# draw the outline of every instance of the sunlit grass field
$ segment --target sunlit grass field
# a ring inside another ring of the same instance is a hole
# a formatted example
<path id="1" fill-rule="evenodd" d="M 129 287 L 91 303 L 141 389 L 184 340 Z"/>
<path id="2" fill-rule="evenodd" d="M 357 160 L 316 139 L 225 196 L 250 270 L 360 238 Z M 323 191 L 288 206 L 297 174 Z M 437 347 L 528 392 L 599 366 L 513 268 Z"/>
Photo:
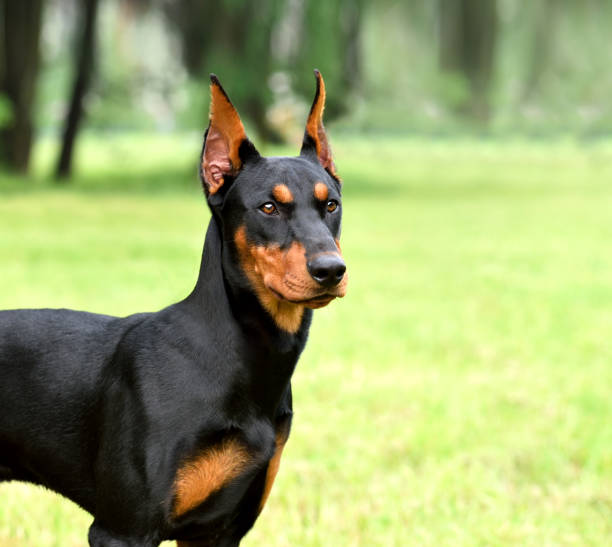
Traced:
<path id="1" fill-rule="evenodd" d="M 245 546 L 316 546 L 609 545 L 612 537 L 612 143 L 452 141 L 338 136 L 334 140 L 337 166 L 344 180 L 344 222 L 342 244 L 350 274 L 348 297 L 316 312 L 310 341 L 294 375 L 294 427 L 272 495 L 257 524 L 244 541 Z M 57 187 L 40 175 L 50 168 L 51 143 L 40 144 L 33 182 L 4 176 L 0 181 L 0 307 L 68 307 L 121 315 L 160 308 L 186 295 L 195 282 L 208 213 L 194 173 L 200 143 L 198 136 L 87 138 L 81 145 L 77 177 L 70 186 Z M 84 546 L 91 518 L 64 499 L 32 486 L 0 485 L 0 546 Z"/>

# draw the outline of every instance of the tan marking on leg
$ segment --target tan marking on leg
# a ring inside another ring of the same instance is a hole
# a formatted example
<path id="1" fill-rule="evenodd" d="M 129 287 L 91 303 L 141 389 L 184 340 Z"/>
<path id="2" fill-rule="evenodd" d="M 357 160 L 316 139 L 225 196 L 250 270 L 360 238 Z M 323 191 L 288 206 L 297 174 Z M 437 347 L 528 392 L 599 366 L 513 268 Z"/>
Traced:
<path id="1" fill-rule="evenodd" d="M 273 191 L 273 195 L 274 199 L 280 203 L 286 204 L 293 202 L 294 198 L 292 193 L 286 184 L 279 184 L 274 187 Z"/>
<path id="2" fill-rule="evenodd" d="M 304 310 L 304 306 L 283 300 L 273 293 L 269 287 L 273 287 L 283 296 L 288 292 L 295 295 L 300 289 L 300 283 L 296 281 L 295 286 L 286 280 L 287 269 L 295 269 L 301 255 L 305 266 L 305 250 L 297 241 L 286 251 L 282 251 L 279 246 L 266 247 L 249 245 L 246 236 L 245 227 L 240 227 L 235 234 L 235 241 L 242 265 L 244 271 L 252 285 L 255 292 L 264 309 L 269 313 L 280 328 L 291 333 L 296 333 L 301 324 Z M 294 299 L 299 300 L 301 295 L 297 294 Z"/>
<path id="3" fill-rule="evenodd" d="M 258 510 L 259 514 L 263 509 L 271 492 L 272 487 L 280 466 L 280 462 L 284 445 L 277 442 L 274 455 L 269 462 L 267 471 L 265 484 L 263 493 Z"/>
<path id="4" fill-rule="evenodd" d="M 213 493 L 238 476 L 250 464 L 251 458 L 245 446 L 240 443 L 235 439 L 226 439 L 217 445 L 205 451 L 200 455 L 184 464 L 178 471 L 175 481 L 175 503 L 173 513 L 176 518 L 196 507 L 203 502 Z"/>
<path id="5" fill-rule="evenodd" d="M 281 456 L 289 435 L 289 427 L 285 426 L 276 432 L 275 447 L 275 451 L 268 464 L 264 489 L 258 510 L 258 514 L 262 511 L 269 496 L 280 465 Z"/>
<path id="6" fill-rule="evenodd" d="M 322 201 L 328 200 L 327 199 L 329 194 L 329 190 L 327 186 L 322 182 L 317 182 L 314 187 L 314 195 L 317 200 Z"/>

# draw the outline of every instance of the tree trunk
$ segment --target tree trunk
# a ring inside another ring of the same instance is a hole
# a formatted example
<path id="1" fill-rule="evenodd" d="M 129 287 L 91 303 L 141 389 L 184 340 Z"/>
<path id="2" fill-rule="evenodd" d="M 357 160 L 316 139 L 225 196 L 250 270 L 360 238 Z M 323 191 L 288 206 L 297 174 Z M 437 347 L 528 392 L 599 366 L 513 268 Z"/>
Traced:
<path id="1" fill-rule="evenodd" d="M 9 168 L 17 171 L 26 172 L 28 167 L 33 134 L 32 113 L 39 62 L 39 41 L 42 17 L 42 0 L 2 0 L 0 4 L 0 40 L 4 41 L 0 49 L 4 58 L 0 61 L 0 92 L 6 95 L 12 108 L 12 116 L 8 126 L 0 130 L 0 161 Z"/>
<path id="2" fill-rule="evenodd" d="M 528 102 L 538 88 L 542 74 L 550 59 L 555 35 L 558 2 L 555 0 L 544 0 L 540 6 L 536 7 L 534 31 L 533 52 L 529 59 L 527 73 L 521 99 L 522 102 Z"/>
<path id="3" fill-rule="evenodd" d="M 182 44 L 183 64 L 192 76 L 201 77 L 225 60 L 227 66 L 218 69 L 221 80 L 229 91 L 233 101 L 263 139 L 270 142 L 282 142 L 281 136 L 270 124 L 265 114 L 271 98 L 267 82 L 272 68 L 270 50 L 271 34 L 280 12 L 281 0 L 270 0 L 255 2 L 205 2 L 201 0 L 185 0 L 181 2 L 165 0 L 163 4 L 167 17 L 177 31 Z"/>
<path id="4" fill-rule="evenodd" d="M 365 3 L 361 0 L 350 0 L 344 2 L 341 7 L 342 23 L 342 30 L 344 46 L 344 62 L 342 68 L 342 78 L 345 89 L 350 93 L 356 94 L 360 91 L 362 80 L 361 30 L 362 30 L 363 13 L 365 8 Z"/>
<path id="5" fill-rule="evenodd" d="M 460 72 L 463 70 L 463 35 L 462 0 L 439 0 L 438 22 L 439 42 L 438 48 L 439 60 L 439 66 L 443 71 Z"/>
<path id="6" fill-rule="evenodd" d="M 84 113 L 83 100 L 90 87 L 92 76 L 94 71 L 95 53 L 95 34 L 98 0 L 81 0 L 81 7 L 82 33 L 75 59 L 75 72 L 71 99 L 63 133 L 62 146 L 56 170 L 56 179 L 66 179 L 71 175 L 74 145 Z"/>
<path id="7" fill-rule="evenodd" d="M 439 0 L 439 58 L 440 68 L 445 71 L 458 73 L 466 79 L 469 89 L 469 99 L 458 107 L 460 111 L 482 122 L 488 119 L 490 112 L 489 94 L 494 64 L 494 55 L 498 29 L 496 4 L 495 0 Z"/>

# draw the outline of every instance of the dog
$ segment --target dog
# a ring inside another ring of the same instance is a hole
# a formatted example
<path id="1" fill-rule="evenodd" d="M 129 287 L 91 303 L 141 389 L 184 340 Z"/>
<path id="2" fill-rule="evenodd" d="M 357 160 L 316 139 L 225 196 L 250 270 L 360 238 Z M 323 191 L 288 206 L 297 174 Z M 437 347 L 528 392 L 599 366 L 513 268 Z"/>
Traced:
<path id="1" fill-rule="evenodd" d="M 321 74 L 316 70 L 316 93 L 309 115 L 299 157 L 262 157 L 247 137 L 239 115 L 215 75 L 211 75 L 209 125 L 205 133 L 199 171 L 211 216 L 206 235 L 199 276 L 193 291 L 182 301 L 155 313 L 140 313 L 123 318 L 64 309 L 12 310 L 0 312 L 0 480 L 37 483 L 74 501 L 94 517 L 88 536 L 91 547 L 152 547 L 165 540 L 176 540 L 179 547 L 236 546 L 253 525 L 269 496 L 292 421 L 291 376 L 307 339 L 313 311 L 346 294 L 347 274 L 339 243 L 341 224 L 341 181 L 337 174 L 322 119 L 326 90 Z"/>

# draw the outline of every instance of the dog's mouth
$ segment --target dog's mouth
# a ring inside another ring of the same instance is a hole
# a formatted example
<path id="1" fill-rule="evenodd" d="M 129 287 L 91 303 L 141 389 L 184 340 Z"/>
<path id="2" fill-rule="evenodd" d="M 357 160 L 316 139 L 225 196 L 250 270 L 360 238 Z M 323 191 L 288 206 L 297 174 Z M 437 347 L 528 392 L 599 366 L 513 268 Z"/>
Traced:
<path id="1" fill-rule="evenodd" d="M 318 309 L 327 306 L 330 302 L 339 297 L 345 296 L 342 292 L 334 293 L 327 292 L 306 298 L 295 298 L 294 296 L 290 297 L 281 293 L 281 292 L 271 286 L 268 285 L 267 288 L 276 298 L 282 301 L 297 305 L 305 306 L 311 309 Z"/>
<path id="2" fill-rule="evenodd" d="M 293 301 L 293 303 L 300 304 L 311 309 L 316 309 L 321 308 L 326 306 L 333 300 L 337 297 L 337 295 L 326 294 L 313 298 L 298 301 Z"/>

